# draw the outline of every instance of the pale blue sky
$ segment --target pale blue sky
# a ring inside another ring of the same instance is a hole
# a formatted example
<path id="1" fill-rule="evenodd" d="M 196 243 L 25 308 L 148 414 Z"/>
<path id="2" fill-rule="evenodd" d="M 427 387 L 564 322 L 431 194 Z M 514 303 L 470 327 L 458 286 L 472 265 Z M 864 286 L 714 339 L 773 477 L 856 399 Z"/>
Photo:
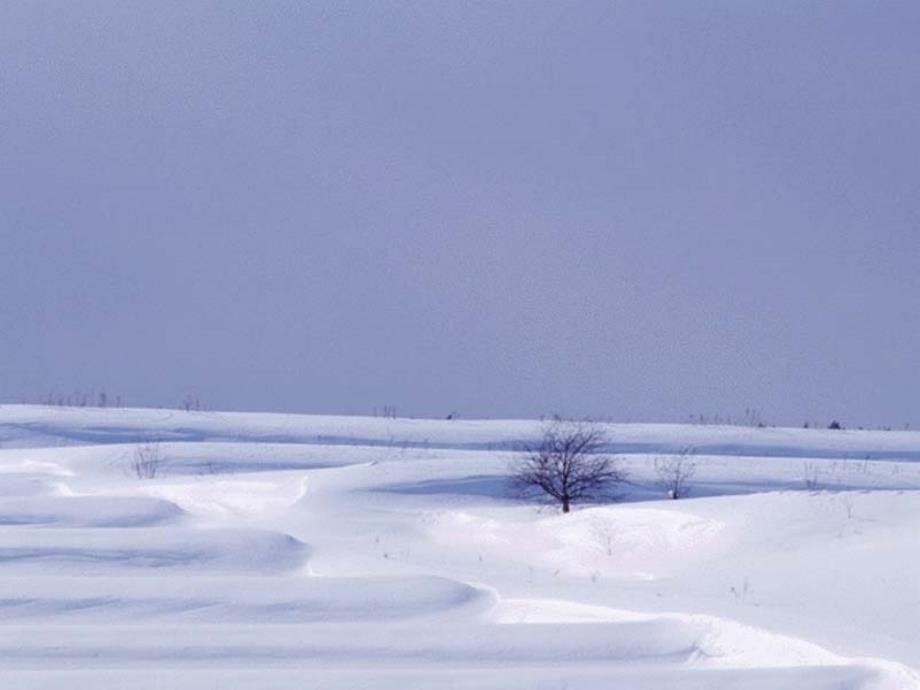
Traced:
<path id="1" fill-rule="evenodd" d="M 636 420 L 681 420 L 692 414 L 734 416 L 756 407 L 767 421 L 800 424 L 806 419 L 873 425 L 920 424 L 920 5 L 914 2 L 591 2 L 6 2 L 0 6 L 0 396 L 8 402 L 100 388 L 135 405 L 175 405 L 189 392 L 211 408 L 363 413 L 386 404 L 418 416 L 534 416 L 545 412 Z"/>

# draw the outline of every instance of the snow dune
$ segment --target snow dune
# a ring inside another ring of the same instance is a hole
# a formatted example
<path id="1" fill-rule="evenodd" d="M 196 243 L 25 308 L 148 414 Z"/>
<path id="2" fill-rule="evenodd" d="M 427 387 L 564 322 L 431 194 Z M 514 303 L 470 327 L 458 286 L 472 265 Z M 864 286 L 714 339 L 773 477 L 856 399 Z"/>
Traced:
<path id="1" fill-rule="evenodd" d="M 304 565 L 309 549 L 293 537 L 282 533 L 245 529 L 217 529 L 197 530 L 181 528 L 135 528 L 130 530 L 46 529 L 28 532 L 0 530 L 0 573 L 44 573 L 50 568 L 61 573 L 91 574 L 128 573 L 167 570 L 180 570 L 186 572 L 266 573 L 292 570 Z"/>
<path id="2" fill-rule="evenodd" d="M 118 496 L 106 497 L 82 496 L 26 496 L 6 497 L 0 506 L 0 525 L 36 525 L 70 527 L 133 527 L 148 526 L 176 521 L 183 515 L 183 511 L 173 503 L 155 498 Z"/>
<path id="3" fill-rule="evenodd" d="M 619 504 L 579 507 L 570 515 L 512 500 L 505 491 L 513 443 L 539 434 L 539 421 L 448 421 L 0 406 L 0 685 L 4 688 L 431 688 L 774 688 L 881 690 L 920 688 L 920 433 L 611 424 L 610 441 L 630 479 Z M 692 498 L 667 501 L 656 483 L 652 458 L 688 445 L 699 448 Z M 156 447 L 156 473 L 145 479 L 132 470 L 138 447 Z"/>
<path id="4" fill-rule="evenodd" d="M 90 624 L 147 621 L 161 623 L 193 623 L 282 624 L 350 621 L 365 623 L 442 618 L 450 614 L 473 615 L 491 610 L 495 602 L 494 593 L 459 582 L 437 577 L 374 577 L 358 578 L 278 577 L 271 580 L 270 587 L 258 588 L 247 578 L 235 577 L 178 579 L 149 575 L 142 577 L 122 578 L 105 576 L 69 580 L 66 591 L 54 591 L 54 582 L 40 576 L 18 584 L 0 596 L 0 622 Z"/>

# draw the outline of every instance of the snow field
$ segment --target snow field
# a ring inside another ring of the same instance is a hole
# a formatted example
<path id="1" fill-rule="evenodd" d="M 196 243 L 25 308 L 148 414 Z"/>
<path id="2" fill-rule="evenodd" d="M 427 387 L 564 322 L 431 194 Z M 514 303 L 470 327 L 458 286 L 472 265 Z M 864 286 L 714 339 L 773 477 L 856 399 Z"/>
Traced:
<path id="1" fill-rule="evenodd" d="M 0 682 L 4 688 L 304 688 L 774 688 L 894 690 L 920 687 L 920 550 L 920 434 L 660 425 L 611 425 L 610 437 L 630 478 L 617 505 L 579 506 L 570 516 L 510 499 L 505 489 L 513 442 L 539 434 L 538 421 L 439 421 L 0 406 Z M 656 484 L 652 458 L 691 444 L 700 448 L 691 499 L 668 501 Z M 138 447 L 155 447 L 156 473 L 141 478 L 132 468 Z"/>

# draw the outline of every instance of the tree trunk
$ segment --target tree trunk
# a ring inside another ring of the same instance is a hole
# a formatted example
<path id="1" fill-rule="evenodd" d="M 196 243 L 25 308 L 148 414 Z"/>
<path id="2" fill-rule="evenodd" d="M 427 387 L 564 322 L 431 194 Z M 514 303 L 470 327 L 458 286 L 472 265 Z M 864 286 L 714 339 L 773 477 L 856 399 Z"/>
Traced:
<path id="1" fill-rule="evenodd" d="M 570 499 L 567 497 L 563 497 L 562 500 L 562 509 L 563 513 L 567 513 L 570 512 Z"/>

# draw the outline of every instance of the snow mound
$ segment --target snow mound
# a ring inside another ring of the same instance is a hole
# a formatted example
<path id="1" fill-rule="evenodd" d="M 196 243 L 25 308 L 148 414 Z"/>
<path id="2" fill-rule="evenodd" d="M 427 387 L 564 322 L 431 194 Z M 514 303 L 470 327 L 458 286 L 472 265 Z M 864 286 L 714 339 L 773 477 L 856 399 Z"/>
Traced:
<path id="1" fill-rule="evenodd" d="M 36 525 L 84 527 L 131 527 L 148 526 L 175 521 L 183 515 L 183 511 L 173 503 L 159 499 L 142 497 L 44 496 L 6 498 L 0 505 L 0 526 L 13 525 Z"/>
<path id="2" fill-rule="evenodd" d="M 9 571 L 16 573 L 116 574 L 121 573 L 134 575 L 145 571 L 224 572 L 265 573 L 289 571 L 304 565 L 309 549 L 302 543 L 286 534 L 269 531 L 245 529 L 201 529 L 135 528 L 128 530 L 43 529 L 31 531 L 26 539 L 21 531 L 0 530 L 0 574 Z"/>
<path id="3" fill-rule="evenodd" d="M 697 558 L 718 544 L 718 537 L 724 526 L 720 521 L 698 516 L 686 510 L 645 508 L 632 505 L 588 509 L 541 519 L 535 522 L 482 516 L 463 511 L 440 512 L 431 522 L 434 537 L 443 543 L 461 544 L 468 548 L 497 553 L 527 561 L 539 560 L 542 565 L 562 573 L 584 576 L 599 573 L 626 578 L 651 579 L 672 571 L 681 564 Z"/>
<path id="4" fill-rule="evenodd" d="M 137 490 L 175 504 L 188 513 L 210 518 L 243 517 L 282 512 L 302 498 L 306 490 L 306 477 L 301 473 L 279 473 L 269 478 L 215 478 L 208 480 L 186 481 L 158 481 L 143 483 Z"/>
<path id="5" fill-rule="evenodd" d="M 296 576 L 276 577 L 267 587 L 256 589 L 248 586 L 252 582 L 236 577 L 183 580 L 145 577 L 129 578 L 69 578 L 63 591 L 45 578 L 37 577 L 8 588 L 0 581 L 0 621 L 25 623 L 50 622 L 73 624 L 121 623 L 143 621 L 200 623 L 283 624 L 350 621 L 367 623 L 461 616 L 473 617 L 491 609 L 496 599 L 491 592 L 449 579 L 432 577 L 315 578 Z"/>
<path id="6" fill-rule="evenodd" d="M 22 472 L 24 473 L 0 473 L 0 497 L 17 496 L 30 496 L 51 495 L 60 493 L 62 485 L 60 481 L 43 474 Z"/>
<path id="7" fill-rule="evenodd" d="M 499 624 L 562 624 L 593 623 L 597 624 L 653 622 L 678 628 L 688 627 L 693 629 L 693 651 L 685 662 L 693 669 L 776 669 L 814 667 L 859 668 L 858 675 L 868 680 L 864 683 L 839 687 L 909 688 L 920 682 L 920 677 L 905 666 L 880 659 L 847 658 L 809 642 L 759 628 L 712 616 L 675 613 L 648 614 L 563 600 L 543 599 L 511 599 L 500 600 L 490 613 L 490 619 Z"/>

